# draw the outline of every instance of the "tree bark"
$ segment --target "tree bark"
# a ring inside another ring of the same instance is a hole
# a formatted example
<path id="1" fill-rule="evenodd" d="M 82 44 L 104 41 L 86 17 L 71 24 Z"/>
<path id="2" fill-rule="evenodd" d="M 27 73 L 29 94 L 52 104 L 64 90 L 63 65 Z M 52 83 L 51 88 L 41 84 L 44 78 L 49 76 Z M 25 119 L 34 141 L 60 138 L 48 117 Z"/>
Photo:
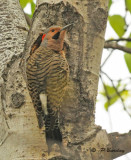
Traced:
<path id="1" fill-rule="evenodd" d="M 114 149 L 114 152 L 113 150 L 111 155 L 112 159 L 116 158 L 127 153 L 131 152 L 131 130 L 129 133 L 121 134 L 120 134 L 116 132 L 108 134 L 108 137 L 112 145 L 112 148 L 109 150 L 113 149 L 112 150 Z"/>
<path id="2" fill-rule="evenodd" d="M 43 147 L 44 142 L 44 138 L 38 129 L 37 124 L 35 113 L 27 90 L 26 88 L 26 84 L 23 78 L 19 65 L 23 51 L 27 36 L 27 31 L 23 30 L 22 27 L 28 29 L 27 23 L 26 23 L 24 14 L 18 0 L 0 0 L 0 28 L 1 28 L 0 32 L 1 36 L 0 51 L 0 64 L 1 68 L 0 73 L 1 78 L 0 81 L 0 159 L 3 160 L 27 159 L 41 159 L 41 154 L 47 149 Z"/>
<path id="3" fill-rule="evenodd" d="M 108 0 L 81 0 L 63 0 L 38 0 L 35 12 L 32 21 L 32 25 L 27 36 L 28 27 L 22 10 L 19 4 L 18 0 L 2 0 L 0 3 L 0 25 L 3 27 L 1 31 L 2 37 L 0 47 L 1 69 L 0 74 L 2 77 L 0 80 L 0 130 L 0 158 L 10 160 L 19 159 L 47 159 L 88 160 L 98 160 L 96 159 L 104 160 L 108 160 L 123 154 L 118 154 L 114 156 L 111 152 L 101 150 L 108 147 L 110 148 L 114 147 L 114 139 L 98 126 L 94 124 L 95 118 L 94 116 L 99 74 L 100 63 L 102 50 L 104 46 L 104 37 L 107 18 L 107 12 Z M 70 71 L 70 83 L 63 103 L 61 107 L 60 122 L 61 120 L 61 128 L 63 136 L 63 141 L 62 154 L 55 145 L 50 154 L 48 156 L 47 147 L 45 141 L 45 137 L 42 131 L 39 130 L 35 113 L 33 107 L 26 85 L 26 80 L 25 67 L 26 59 L 29 55 L 32 44 L 39 34 L 41 32 L 52 25 L 58 25 L 63 26 L 70 23 L 74 23 L 74 25 L 67 34 L 66 46 L 67 54 L 67 59 L 69 63 Z"/>

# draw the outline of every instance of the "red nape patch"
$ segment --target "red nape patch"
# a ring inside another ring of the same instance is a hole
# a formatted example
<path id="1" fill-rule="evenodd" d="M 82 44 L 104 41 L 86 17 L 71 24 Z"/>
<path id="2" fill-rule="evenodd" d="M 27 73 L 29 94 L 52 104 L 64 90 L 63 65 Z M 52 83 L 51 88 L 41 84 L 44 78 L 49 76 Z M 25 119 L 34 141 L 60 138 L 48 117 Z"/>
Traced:
<path id="1" fill-rule="evenodd" d="M 42 38 L 42 42 L 44 38 L 45 38 L 46 34 L 43 34 Z"/>

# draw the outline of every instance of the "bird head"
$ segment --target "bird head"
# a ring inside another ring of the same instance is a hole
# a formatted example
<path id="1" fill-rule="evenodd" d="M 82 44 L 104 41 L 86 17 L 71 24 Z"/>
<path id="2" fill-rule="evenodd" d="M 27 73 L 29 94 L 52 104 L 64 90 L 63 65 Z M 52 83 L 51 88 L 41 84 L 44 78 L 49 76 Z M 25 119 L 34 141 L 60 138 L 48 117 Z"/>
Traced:
<path id="1" fill-rule="evenodd" d="M 66 31 L 67 28 L 73 24 L 70 24 L 63 27 L 64 28 L 57 26 L 53 26 L 45 30 L 43 35 L 42 36 L 42 41 L 40 46 L 41 46 L 54 50 L 59 52 L 60 51 L 63 49 L 63 45 Z"/>

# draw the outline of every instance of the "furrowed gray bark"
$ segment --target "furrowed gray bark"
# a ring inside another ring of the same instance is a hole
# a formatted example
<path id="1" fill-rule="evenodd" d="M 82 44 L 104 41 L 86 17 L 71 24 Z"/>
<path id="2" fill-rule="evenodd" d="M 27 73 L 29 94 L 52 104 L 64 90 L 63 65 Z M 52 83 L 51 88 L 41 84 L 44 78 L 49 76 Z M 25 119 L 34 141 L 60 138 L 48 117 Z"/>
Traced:
<path id="1" fill-rule="evenodd" d="M 112 159 L 119 157 L 126 154 L 127 153 L 131 152 L 131 131 L 128 131 L 130 132 L 124 134 L 120 134 L 116 132 L 108 134 L 109 139 L 112 145 L 112 148 L 109 148 L 109 150 L 113 150 L 111 156 L 112 154 Z"/>
<path id="2" fill-rule="evenodd" d="M 21 55 L 23 54 L 24 45 L 26 41 L 27 32 L 21 28 L 26 28 L 28 31 L 28 27 L 25 19 L 24 14 L 18 0 L 1 0 L 0 3 L 0 45 L 0 67 L 1 65 L 0 74 L 1 77 L 0 82 L 0 159 L 2 160 L 31 159 L 29 158 L 36 159 L 41 159 L 42 153 L 47 149 L 43 147 L 44 142 L 44 138 L 38 129 L 37 124 L 35 113 L 32 106 L 31 101 L 26 88 L 26 85 L 20 70 L 19 65 L 21 59 Z"/>
<path id="3" fill-rule="evenodd" d="M 0 62 L 1 68 L 0 75 L 1 75 L 0 84 L 0 158 L 9 160 L 22 159 L 20 160 L 29 159 L 37 159 L 44 160 L 48 159 L 87 160 L 109 160 L 119 156 L 130 151 L 125 144 L 121 145 L 122 149 L 126 151 L 123 153 L 116 153 L 104 151 L 101 152 L 102 149 L 113 148 L 117 149 L 115 144 L 120 144 L 116 136 L 123 140 L 124 135 L 119 135 L 116 133 L 109 135 L 99 127 L 94 124 L 94 120 L 95 104 L 97 92 L 101 55 L 104 44 L 104 36 L 107 18 L 107 12 L 108 0 L 81 0 L 83 1 L 77 0 L 38 0 L 36 10 L 33 18 L 32 25 L 27 36 L 28 27 L 22 10 L 18 0 L 2 0 L 0 3 L 0 24 L 2 29 L 0 31 L 1 36 L 0 45 Z M 25 63 L 30 51 L 32 44 L 42 30 L 53 25 L 58 25 L 63 26 L 70 23 L 74 23 L 67 34 L 66 48 L 67 52 L 67 57 L 70 68 L 70 84 L 64 101 L 61 108 L 61 114 L 60 118 L 61 122 L 61 128 L 63 135 L 63 151 L 61 154 L 57 146 L 52 147 L 52 152 L 48 156 L 47 147 L 45 141 L 45 137 L 42 131 L 39 130 L 35 113 L 33 107 L 26 85 Z M 127 144 L 130 136 L 130 134 L 125 136 Z"/>

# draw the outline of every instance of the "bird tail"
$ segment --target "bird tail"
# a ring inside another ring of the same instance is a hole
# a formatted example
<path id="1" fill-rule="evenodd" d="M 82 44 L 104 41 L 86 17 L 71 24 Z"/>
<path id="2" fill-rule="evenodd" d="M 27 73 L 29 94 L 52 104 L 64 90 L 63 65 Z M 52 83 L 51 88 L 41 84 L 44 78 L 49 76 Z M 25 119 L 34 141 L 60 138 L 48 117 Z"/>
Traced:
<path id="1" fill-rule="evenodd" d="M 35 110 L 36 108 L 36 113 L 38 121 L 39 128 L 42 128 L 45 122 L 45 128 L 46 140 L 47 144 L 48 142 L 55 143 L 61 143 L 62 141 L 62 135 L 60 130 L 59 121 L 59 110 L 53 111 L 55 110 L 51 109 L 55 107 L 50 107 L 49 103 L 48 105 L 47 103 L 47 113 L 45 114 L 42 107 L 40 106 L 42 105 L 40 100 L 39 97 L 36 96 L 34 100 L 35 101 L 34 104 Z"/>
<path id="2" fill-rule="evenodd" d="M 44 94 L 40 94 L 40 96 L 37 91 L 38 90 L 33 90 L 33 91 L 31 95 L 36 112 L 37 117 L 39 126 L 39 128 L 42 128 L 45 123 L 45 127 L 46 141 L 49 148 L 47 149 L 50 149 L 53 144 L 56 143 L 60 145 L 62 141 L 62 135 L 60 130 L 59 121 L 59 110 L 58 108 L 60 107 L 56 107 L 51 104 L 47 101 L 47 103 L 45 103 L 45 102 L 47 98 Z"/>
<path id="3" fill-rule="evenodd" d="M 45 125 L 46 139 L 47 143 L 50 141 L 52 141 L 52 143 L 61 143 L 62 141 L 62 135 L 60 130 L 59 121 L 59 111 L 58 109 L 56 110 L 51 109 L 56 107 L 50 107 L 49 103 L 47 106 L 48 111 L 48 115 L 45 115 Z"/>
<path id="4" fill-rule="evenodd" d="M 44 112 L 44 116 L 43 118 L 45 122 L 45 128 L 46 136 L 46 140 L 49 141 L 61 142 L 62 140 L 62 136 L 59 126 L 59 107 L 54 106 L 47 98 L 47 95 L 44 93 L 40 93 L 39 97 L 40 97 L 41 104 L 43 112 Z"/>

